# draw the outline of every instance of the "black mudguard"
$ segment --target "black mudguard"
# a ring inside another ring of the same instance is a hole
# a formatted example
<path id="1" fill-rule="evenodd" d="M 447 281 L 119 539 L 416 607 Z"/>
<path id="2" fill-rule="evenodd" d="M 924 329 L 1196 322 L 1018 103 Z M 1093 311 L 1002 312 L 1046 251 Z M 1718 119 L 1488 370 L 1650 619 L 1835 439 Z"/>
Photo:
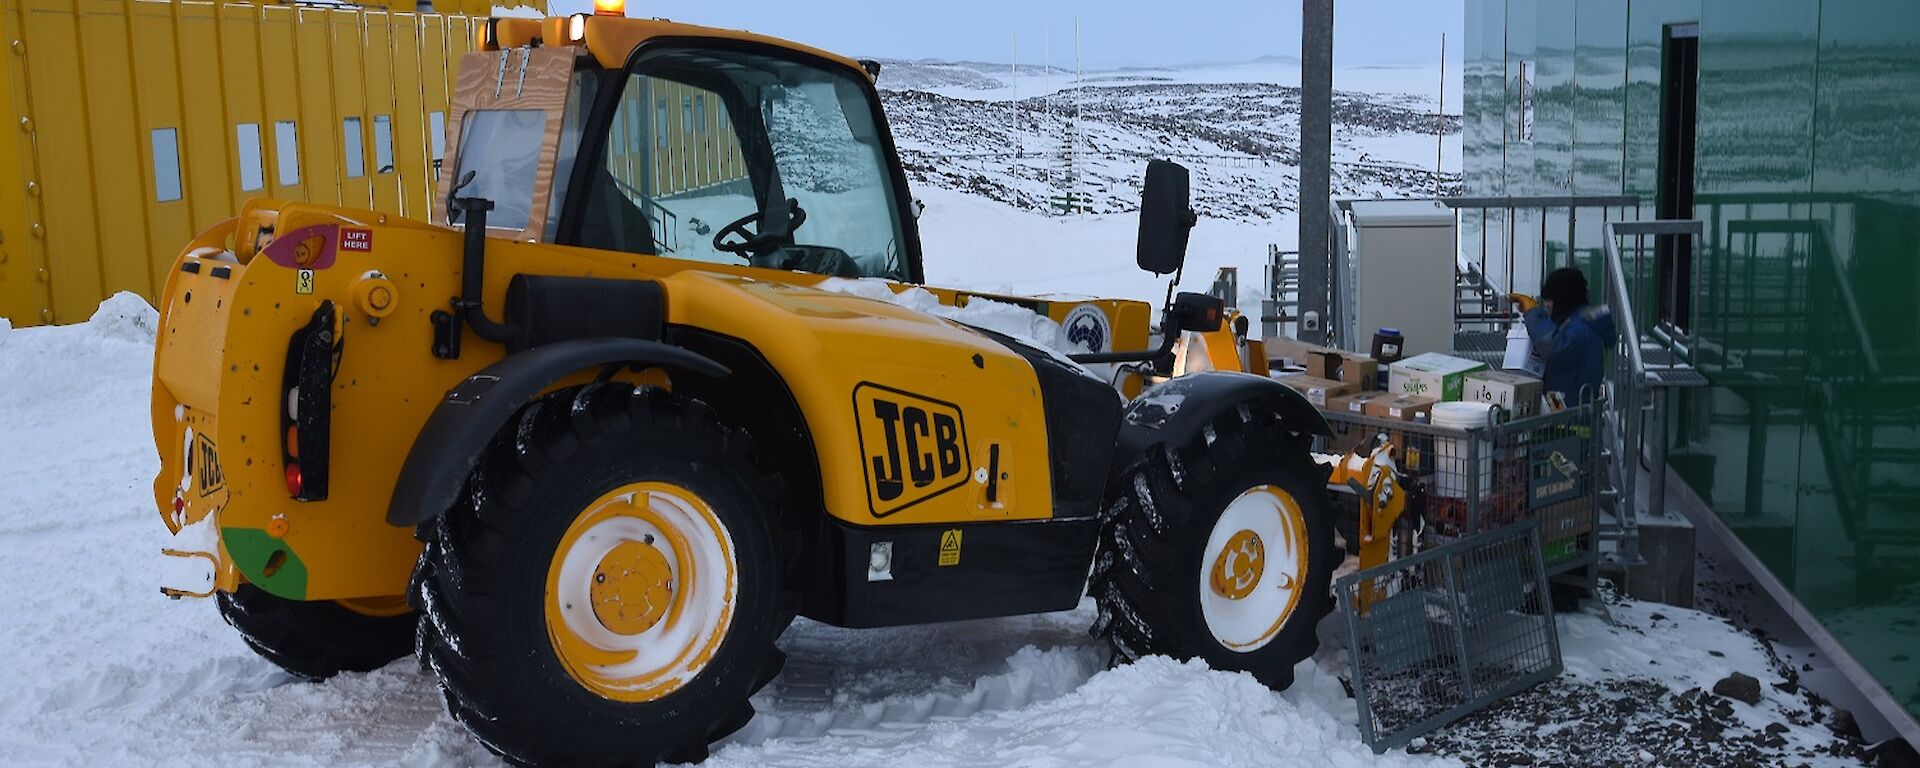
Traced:
<path id="1" fill-rule="evenodd" d="M 1331 435 L 1329 423 L 1304 395 L 1270 378 L 1247 373 L 1212 371 L 1184 375 L 1154 386 L 1129 403 L 1123 415 L 1114 466 L 1124 467 L 1156 444 L 1182 446 L 1193 440 L 1203 428 L 1222 414 L 1241 406 L 1275 412 L 1288 430 L 1318 435 Z"/>
<path id="2" fill-rule="evenodd" d="M 553 382 L 576 372 L 605 365 L 628 364 L 663 367 L 714 377 L 727 376 L 730 370 L 709 358 L 664 342 L 622 338 L 586 338 L 552 343 L 512 355 L 472 375 L 449 391 L 414 441 L 396 482 L 386 519 L 394 526 L 413 526 L 435 518 L 452 505 L 490 441 L 515 413 Z"/>

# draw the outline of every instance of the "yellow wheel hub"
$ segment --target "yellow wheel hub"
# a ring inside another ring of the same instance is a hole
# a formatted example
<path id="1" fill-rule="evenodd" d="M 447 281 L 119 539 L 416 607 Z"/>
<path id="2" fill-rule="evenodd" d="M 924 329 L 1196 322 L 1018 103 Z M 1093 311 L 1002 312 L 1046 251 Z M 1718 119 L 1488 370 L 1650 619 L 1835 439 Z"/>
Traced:
<path id="1" fill-rule="evenodd" d="M 1210 584 L 1216 593 L 1231 600 L 1240 600 L 1253 593 L 1261 580 L 1265 564 L 1265 549 L 1259 535 L 1253 531 L 1243 529 L 1234 534 L 1216 557 L 1211 572 Z"/>
<path id="2" fill-rule="evenodd" d="M 586 506 L 569 525 L 550 561 L 543 601 L 548 636 L 559 663 L 576 683 L 597 696 L 619 702 L 652 702 L 681 689 L 709 664 L 730 627 L 738 583 L 731 537 L 707 503 L 687 488 L 668 483 L 638 482 L 615 488 Z"/>
<path id="3" fill-rule="evenodd" d="M 671 570 L 665 555 L 646 542 L 624 541 L 602 558 L 594 574 L 590 590 L 594 615 L 607 629 L 622 635 L 635 635 L 652 628 L 667 612 L 673 596 Z"/>

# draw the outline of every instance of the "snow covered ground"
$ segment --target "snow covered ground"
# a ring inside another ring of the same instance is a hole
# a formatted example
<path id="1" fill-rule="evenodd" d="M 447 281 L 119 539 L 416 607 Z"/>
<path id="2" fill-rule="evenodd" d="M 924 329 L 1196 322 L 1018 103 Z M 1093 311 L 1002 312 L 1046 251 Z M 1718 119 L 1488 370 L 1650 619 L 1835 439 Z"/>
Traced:
<path id="1" fill-rule="evenodd" d="M 1719 764 L 1670 735 L 1706 728 L 1766 763 L 1853 764 L 1849 745 L 1828 736 L 1813 707 L 1772 665 L 1761 643 L 1706 614 L 1641 603 L 1613 606 L 1614 625 L 1593 611 L 1560 618 L 1568 673 L 1517 702 L 1438 734 L 1414 751 L 1374 755 L 1360 743 L 1334 648 L 1301 665 L 1294 688 L 1274 694 L 1249 677 L 1159 658 L 1108 670 L 1106 649 L 1086 635 L 1091 606 L 1064 613 L 885 630 L 843 630 L 801 620 L 780 641 L 791 659 L 783 674 L 755 699 L 757 718 L 718 748 L 708 764 L 719 766 L 1333 766 L 1490 764 L 1516 755 L 1562 765 L 1612 761 L 1620 755 L 1654 764 Z M 158 549 L 168 540 L 148 490 L 156 465 L 146 410 L 154 315 L 136 296 L 112 297 L 88 324 L 0 331 L 0 541 L 8 555 L 0 564 L 0 765 L 488 765 L 496 762 L 443 713 L 432 682 L 408 660 L 319 684 L 298 683 L 246 649 L 207 601 L 170 601 L 157 592 Z M 1567 709 L 1604 703 L 1605 713 L 1655 735 L 1587 753 L 1567 749 L 1623 730 L 1593 712 L 1562 718 L 1540 701 Z M 1763 698 L 1756 707 L 1699 692 L 1733 669 L 1759 677 Z"/>

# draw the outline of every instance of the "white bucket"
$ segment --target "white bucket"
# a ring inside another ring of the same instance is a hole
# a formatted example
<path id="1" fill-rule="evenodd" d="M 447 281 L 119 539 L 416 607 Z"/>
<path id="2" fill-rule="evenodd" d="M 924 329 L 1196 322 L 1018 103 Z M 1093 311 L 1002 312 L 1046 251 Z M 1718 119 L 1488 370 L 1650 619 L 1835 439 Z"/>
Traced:
<path id="1" fill-rule="evenodd" d="M 1467 476 L 1469 469 L 1478 474 L 1478 489 L 1474 496 L 1482 499 L 1490 495 L 1492 482 L 1491 443 L 1481 439 L 1478 454 L 1474 455 L 1466 437 L 1436 437 L 1435 442 L 1435 494 L 1447 498 L 1467 498 L 1471 480 Z M 1451 430 L 1463 430 L 1491 426 L 1493 404 L 1481 402 L 1441 402 L 1433 406 L 1431 420 L 1433 426 Z"/>

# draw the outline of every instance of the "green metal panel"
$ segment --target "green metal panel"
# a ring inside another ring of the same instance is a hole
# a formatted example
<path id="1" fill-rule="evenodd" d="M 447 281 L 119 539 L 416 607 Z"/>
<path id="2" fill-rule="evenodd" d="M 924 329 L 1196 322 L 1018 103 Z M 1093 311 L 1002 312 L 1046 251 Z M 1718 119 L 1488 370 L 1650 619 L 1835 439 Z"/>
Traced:
<path id="1" fill-rule="evenodd" d="M 1625 47 L 1627 27 L 1627 6 L 1616 0 L 1579 0 L 1574 26 L 1576 37 L 1575 116 L 1576 145 L 1573 150 L 1573 189 L 1576 194 L 1620 194 L 1623 188 L 1623 156 L 1625 97 Z M 1589 243 L 1598 243 L 1598 233 L 1597 229 L 1591 234 L 1582 230 L 1580 240 Z"/>
<path id="2" fill-rule="evenodd" d="M 1574 86 L 1575 0 L 1537 0 L 1532 6 L 1536 15 L 1532 59 L 1534 71 L 1532 75 L 1535 103 L 1533 124 L 1532 159 L 1529 189 L 1534 194 L 1567 194 L 1571 192 L 1575 105 Z"/>
<path id="3" fill-rule="evenodd" d="M 1920 308 L 1920 186 L 1920 93 L 1920 5 L 1906 0 L 1828 0 L 1820 8 L 1809 217 L 1830 233 L 1828 252 L 1814 254 L 1835 266 L 1818 283 L 1810 346 L 1815 362 L 1811 397 L 1827 405 L 1807 421 L 1804 466 L 1824 471 L 1802 471 L 1807 493 L 1798 517 L 1794 591 L 1809 608 L 1909 710 L 1920 716 L 1920 655 L 1911 651 L 1920 621 L 1920 540 L 1920 411 Z M 1814 458 L 1832 456 L 1830 466 Z"/>
<path id="4" fill-rule="evenodd" d="M 1899 0 L 1469 0 L 1465 109 L 1469 128 L 1465 175 L 1470 195 L 1545 194 L 1567 189 L 1583 194 L 1623 192 L 1644 198 L 1643 217 L 1652 216 L 1659 157 L 1663 44 L 1669 24 L 1698 22 L 1700 33 L 1695 215 L 1709 222 L 1707 248 L 1695 278 L 1700 334 L 1712 351 L 1701 364 L 1715 385 L 1683 402 L 1675 420 L 1673 466 L 1798 598 L 1910 710 L 1920 715 L 1920 655 L 1909 650 L 1920 624 L 1920 300 L 1920 130 L 1920 3 Z M 1532 69 L 1534 120 L 1532 140 L 1520 137 L 1520 64 Z M 1581 228 L 1583 252 L 1598 234 Z"/>

